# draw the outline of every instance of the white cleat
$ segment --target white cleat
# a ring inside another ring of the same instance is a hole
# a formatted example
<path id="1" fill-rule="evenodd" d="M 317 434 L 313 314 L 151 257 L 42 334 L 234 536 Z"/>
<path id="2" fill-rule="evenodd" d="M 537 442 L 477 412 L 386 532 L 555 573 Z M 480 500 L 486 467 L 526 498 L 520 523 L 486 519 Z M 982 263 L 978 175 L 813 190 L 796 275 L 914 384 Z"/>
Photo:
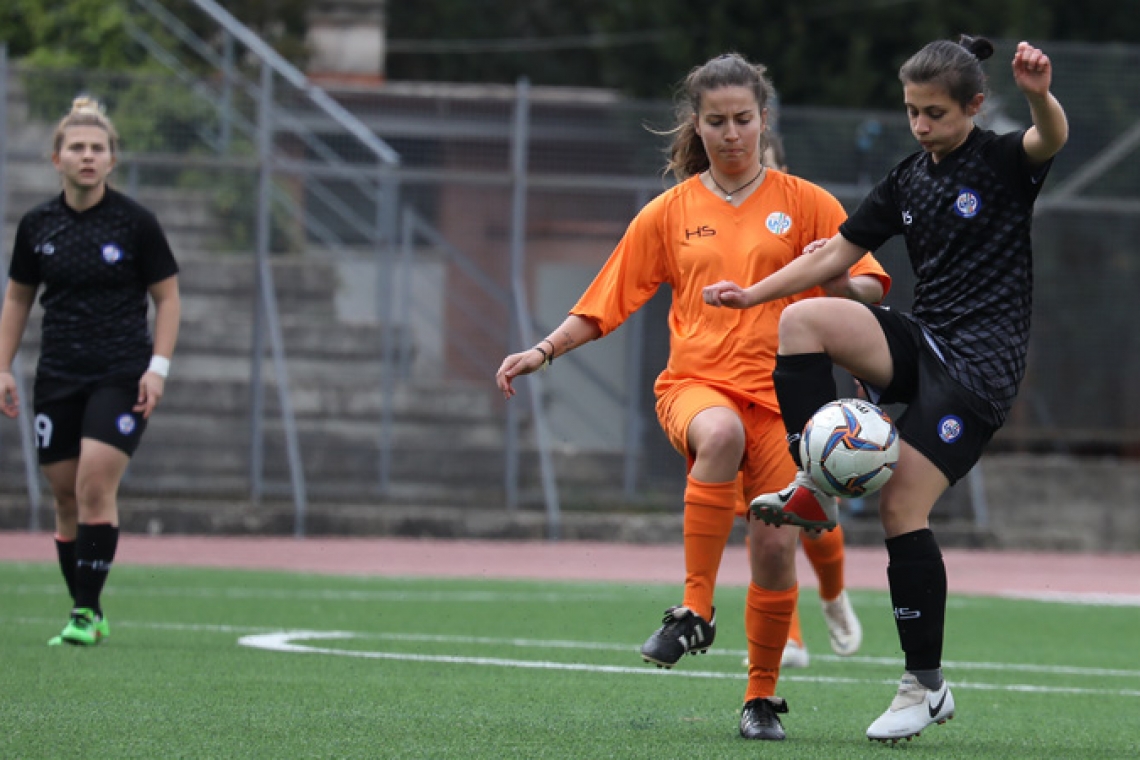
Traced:
<path id="1" fill-rule="evenodd" d="M 855 654 L 861 646 L 863 635 L 862 627 L 845 590 L 836 599 L 829 601 L 821 601 L 822 608 L 829 632 L 831 646 L 834 652 L 841 656 L 849 656 Z"/>
<path id="2" fill-rule="evenodd" d="M 810 657 L 806 646 L 799 644 L 793 640 L 788 640 L 784 648 L 781 661 L 781 669 L 798 669 L 807 668 L 810 663 Z"/>
<path id="3" fill-rule="evenodd" d="M 942 724 L 955 716 L 955 705 L 953 697 L 946 682 L 937 690 L 931 690 L 919 683 L 913 674 L 907 673 L 902 677 L 898 691 L 889 708 L 866 731 L 869 740 L 893 743 L 920 735 L 925 728 L 933 724 Z"/>

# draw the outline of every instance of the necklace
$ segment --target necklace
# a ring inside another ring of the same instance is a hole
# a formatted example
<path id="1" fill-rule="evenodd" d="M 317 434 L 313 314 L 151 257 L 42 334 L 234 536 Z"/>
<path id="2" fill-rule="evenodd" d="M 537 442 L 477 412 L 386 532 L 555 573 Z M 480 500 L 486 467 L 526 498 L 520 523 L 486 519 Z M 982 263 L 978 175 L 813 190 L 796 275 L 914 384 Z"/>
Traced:
<path id="1" fill-rule="evenodd" d="M 710 168 L 708 172 L 709 176 L 715 187 L 725 195 L 725 202 L 732 202 L 733 196 L 751 185 L 765 172 L 765 167 L 761 166 L 760 171 L 749 180 L 735 189 L 730 191 L 721 186 L 717 181 Z"/>

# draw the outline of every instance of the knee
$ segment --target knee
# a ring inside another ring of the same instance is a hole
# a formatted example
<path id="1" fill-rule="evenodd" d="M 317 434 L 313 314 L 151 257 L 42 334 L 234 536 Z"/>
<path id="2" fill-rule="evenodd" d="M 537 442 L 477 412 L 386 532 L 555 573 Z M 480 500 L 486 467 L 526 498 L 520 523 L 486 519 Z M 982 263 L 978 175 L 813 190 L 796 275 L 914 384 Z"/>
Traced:
<path id="1" fill-rule="evenodd" d="M 809 299 L 789 305 L 782 313 L 779 324 L 778 332 L 781 351 L 792 353 L 801 353 L 818 349 L 819 321 L 821 311 L 825 311 L 827 304 L 822 302 L 827 299 Z"/>
<path id="2" fill-rule="evenodd" d="M 78 518 L 78 504 L 76 494 L 74 489 L 67 489 L 62 491 L 53 491 L 53 496 L 55 503 L 55 507 L 57 518 L 64 521 L 73 522 Z"/>
<path id="3" fill-rule="evenodd" d="M 795 555 L 799 530 L 791 528 L 776 528 L 764 526 L 751 531 L 749 544 L 751 565 L 754 577 L 761 580 L 783 578 L 790 572 L 794 575 Z"/>
<path id="4" fill-rule="evenodd" d="M 743 456 L 745 445 L 745 434 L 741 424 L 718 424 L 707 429 L 702 433 L 695 457 L 697 461 L 715 462 L 734 467 L 738 466 Z"/>
<path id="5" fill-rule="evenodd" d="M 109 487 L 99 479 L 85 479 L 78 484 L 76 491 L 77 508 L 87 514 L 100 512 L 104 510 L 115 501 L 114 489 Z"/>
<path id="6" fill-rule="evenodd" d="M 897 499 L 880 498 L 879 513 L 885 536 L 889 538 L 922 529 L 928 526 L 929 510 L 925 510 L 915 507 Z"/>

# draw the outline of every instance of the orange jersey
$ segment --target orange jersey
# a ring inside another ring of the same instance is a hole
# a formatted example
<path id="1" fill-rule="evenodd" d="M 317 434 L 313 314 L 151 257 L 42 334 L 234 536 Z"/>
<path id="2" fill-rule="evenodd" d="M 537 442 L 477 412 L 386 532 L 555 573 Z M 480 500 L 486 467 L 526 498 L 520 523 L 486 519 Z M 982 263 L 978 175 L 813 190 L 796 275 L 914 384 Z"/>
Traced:
<path id="1" fill-rule="evenodd" d="M 570 313 L 595 321 L 603 335 L 609 334 L 652 297 L 662 284 L 670 285 L 674 294 L 669 316 L 671 339 L 669 362 L 654 386 L 658 398 L 680 381 L 696 380 L 779 412 L 771 376 L 778 344 L 778 319 L 786 306 L 802 298 L 825 295 L 820 288 L 744 310 L 711 307 L 703 301 L 703 287 L 726 279 L 748 287 L 791 262 L 811 241 L 834 236 L 847 215 L 839 202 L 823 189 L 800 178 L 770 169 L 759 187 L 737 208 L 709 190 L 694 176 L 656 197 L 637 215 L 604 266 Z M 876 276 L 887 292 L 891 279 L 869 253 L 851 268 L 851 274 Z"/>

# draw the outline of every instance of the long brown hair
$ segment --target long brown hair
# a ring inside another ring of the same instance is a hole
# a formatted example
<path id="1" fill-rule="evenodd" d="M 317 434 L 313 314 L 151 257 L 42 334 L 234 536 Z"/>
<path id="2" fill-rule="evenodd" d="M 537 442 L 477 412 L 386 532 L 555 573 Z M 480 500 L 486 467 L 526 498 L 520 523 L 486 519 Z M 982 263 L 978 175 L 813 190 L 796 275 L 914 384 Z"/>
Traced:
<path id="1" fill-rule="evenodd" d="M 762 113 L 773 96 L 775 90 L 766 75 L 766 67 L 761 64 L 753 64 L 737 53 L 728 53 L 716 57 L 692 69 L 678 87 L 675 96 L 675 126 L 663 134 L 673 135 L 667 153 L 668 161 L 664 172 L 672 172 L 679 182 L 709 169 L 710 161 L 695 126 L 695 116 L 700 113 L 701 99 L 704 93 L 724 87 L 741 86 L 751 89 L 757 101 L 758 110 Z M 762 133 L 759 149 L 761 156 L 767 145 L 767 137 Z"/>

